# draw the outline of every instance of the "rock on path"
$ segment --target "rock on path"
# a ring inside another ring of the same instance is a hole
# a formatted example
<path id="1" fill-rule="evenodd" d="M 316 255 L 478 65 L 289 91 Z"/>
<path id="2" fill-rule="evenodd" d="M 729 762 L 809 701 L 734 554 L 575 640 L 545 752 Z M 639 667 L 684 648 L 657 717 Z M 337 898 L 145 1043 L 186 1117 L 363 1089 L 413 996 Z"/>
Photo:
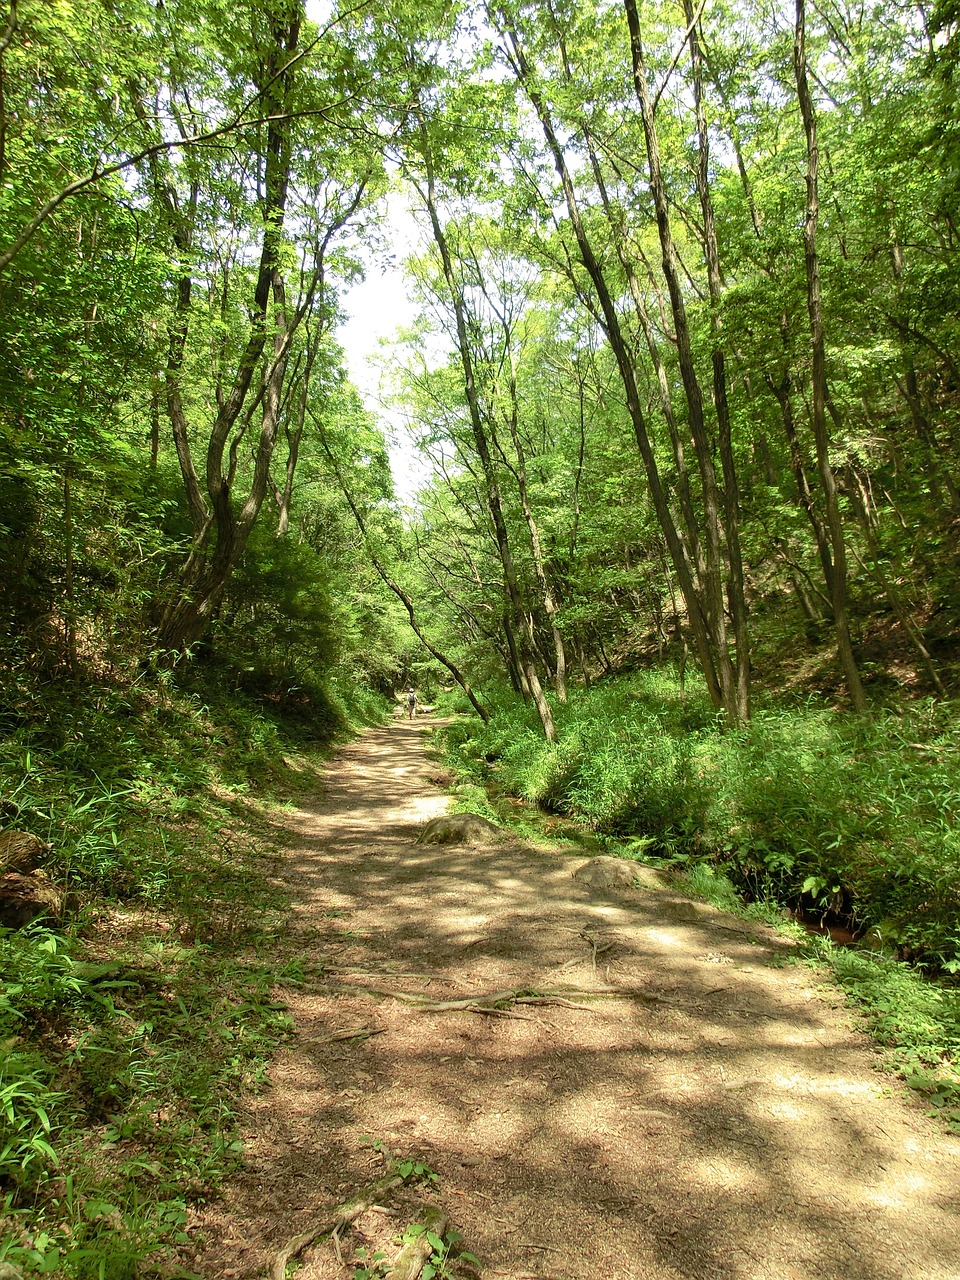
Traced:
<path id="1" fill-rule="evenodd" d="M 422 726 L 403 722 L 367 733 L 330 764 L 324 796 L 284 818 L 288 846 L 284 874 L 296 904 L 292 926 L 311 961 L 328 967 L 288 998 L 297 1035 L 273 1066 L 270 1089 L 250 1100 L 244 1171 L 197 1223 L 203 1251 L 193 1265 L 206 1278 L 261 1276 L 268 1259 L 327 1206 L 380 1175 L 384 1163 L 370 1141 L 429 1163 L 440 1179 L 425 1195 L 443 1207 L 486 1276 L 526 1280 L 960 1280 L 960 1148 L 876 1069 L 877 1053 L 855 1028 L 838 992 L 789 960 L 790 946 L 776 935 L 654 886 L 608 899 L 571 876 L 582 860 L 512 842 L 479 848 L 417 845 L 418 827 L 447 810 L 447 799 L 432 785 Z M 373 986 L 446 1000 L 505 989 L 561 987 L 622 991 L 587 1001 L 588 1009 L 523 1004 L 509 1018 L 468 1012 L 426 1012 L 361 989 Z M 416 1213 L 412 1191 L 366 1213 L 340 1243 L 342 1264 L 328 1241 L 305 1253 L 301 1280 L 348 1280 L 355 1245 L 387 1248 Z M 338 1032 L 362 1028 L 378 1033 L 365 1039 L 332 1039 Z"/>

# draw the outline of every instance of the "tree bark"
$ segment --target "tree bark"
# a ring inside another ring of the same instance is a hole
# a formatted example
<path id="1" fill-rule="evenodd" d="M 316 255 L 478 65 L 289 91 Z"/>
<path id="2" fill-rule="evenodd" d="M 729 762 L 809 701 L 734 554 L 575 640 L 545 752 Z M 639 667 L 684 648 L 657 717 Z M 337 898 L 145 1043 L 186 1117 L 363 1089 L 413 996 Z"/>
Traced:
<path id="1" fill-rule="evenodd" d="M 529 498 L 525 453 L 519 434 L 519 411 L 513 355 L 510 351 L 510 402 L 509 427 L 517 461 L 515 473 L 523 515 L 528 529 L 535 574 L 540 592 L 544 612 L 551 630 L 554 647 L 555 662 L 554 677 L 557 696 L 562 703 L 567 703 L 566 672 L 566 655 L 563 637 L 558 624 L 558 608 L 552 587 L 547 574 L 538 525 Z"/>
<path id="2" fill-rule="evenodd" d="M 423 137 L 423 156 L 426 172 L 426 184 L 416 184 L 426 207 L 441 260 L 444 277 L 454 311 L 459 355 L 464 377 L 464 385 L 473 436 L 483 472 L 487 501 L 503 571 L 507 596 L 523 637 L 522 668 L 547 741 L 555 741 L 556 733 L 552 711 L 544 693 L 532 655 L 536 647 L 535 635 L 522 599 L 503 509 L 499 480 L 484 428 L 476 382 L 463 297 L 455 275 L 449 246 L 437 211 L 433 165 L 429 141 Z"/>
<path id="3" fill-rule="evenodd" d="M 770 374 L 766 375 L 768 385 L 778 402 L 789 451 L 791 469 L 797 490 L 799 504 L 805 513 L 812 529 L 819 556 L 828 598 L 832 600 L 833 588 L 833 565 L 830 541 L 816 508 L 796 427 L 791 397 L 792 381 L 788 366 L 785 361 L 779 383 Z"/>
<path id="4" fill-rule="evenodd" d="M 732 440 L 732 428 L 727 390 L 721 313 L 722 287 L 718 244 L 709 178 L 709 140 L 703 92 L 702 60 L 698 32 L 699 21 L 690 0 L 683 0 L 688 29 L 698 140 L 696 182 L 703 219 L 703 239 L 707 267 L 712 348 L 713 396 L 718 428 L 718 442 L 723 478 L 723 504 L 728 564 L 727 589 L 736 654 L 735 687 L 737 719 L 748 719 L 750 707 L 750 675 L 748 619 L 739 531 L 739 487 Z"/>
<path id="5" fill-rule="evenodd" d="M 399 599 L 406 609 L 410 626 L 428 652 L 447 669 L 462 689 L 483 722 L 488 723 L 491 715 L 478 699 L 467 680 L 454 662 L 428 639 L 418 621 L 414 604 L 409 595 L 388 573 L 373 545 L 363 516 L 353 497 L 341 470 L 324 436 L 321 424 L 314 418 L 320 432 L 320 443 L 330 461 L 341 489 L 356 521 L 372 564 L 378 575 L 391 592 Z"/>
<path id="6" fill-rule="evenodd" d="M 724 699 L 713 649 L 710 622 L 691 574 L 689 555 L 676 526 L 661 479 L 641 402 L 633 363 L 609 286 L 585 230 L 572 179 L 547 106 L 531 79 L 528 64 L 517 34 L 501 11 L 511 47 L 511 60 L 514 71 L 537 114 L 561 184 L 581 260 L 593 284 L 601 309 L 604 329 L 618 368 L 638 449 L 644 464 L 651 498 L 677 574 L 708 690 L 715 706 L 724 706 Z"/>
<path id="7" fill-rule="evenodd" d="M 714 649 L 724 711 L 735 722 L 749 713 L 741 694 L 741 673 L 735 670 L 728 645 L 723 590 L 723 542 L 720 517 L 721 497 L 705 421 L 703 396 L 693 358 L 687 315 L 670 217 L 670 207 L 663 174 L 653 105 L 650 97 L 636 0 L 624 0 L 630 39 L 634 89 L 639 103 L 647 153 L 648 170 L 661 248 L 662 262 L 676 335 L 678 362 L 687 405 L 689 424 L 701 481 L 704 510 L 704 603 Z M 727 550 L 733 572 L 734 594 L 742 597 L 742 570 L 738 569 L 739 549 L 733 554 L 728 540 Z M 722 359 L 719 366 L 714 361 L 715 377 L 723 374 Z M 739 624 L 745 625 L 745 609 L 738 613 Z M 729 503 L 724 499 L 724 508 L 729 520 Z"/>
<path id="8" fill-rule="evenodd" d="M 839 657 L 853 708 L 856 712 L 865 712 L 868 705 L 853 649 L 848 613 L 846 548 L 835 476 L 829 455 L 830 441 L 826 418 L 828 391 L 826 375 L 824 331 L 817 238 L 819 210 L 819 154 L 815 111 L 808 84 L 805 37 L 805 0 L 797 0 L 793 56 L 796 85 L 807 150 L 804 250 L 812 362 L 811 382 L 812 414 L 819 477 L 825 500 L 826 522 L 831 544 L 833 567 L 831 597 Z"/>

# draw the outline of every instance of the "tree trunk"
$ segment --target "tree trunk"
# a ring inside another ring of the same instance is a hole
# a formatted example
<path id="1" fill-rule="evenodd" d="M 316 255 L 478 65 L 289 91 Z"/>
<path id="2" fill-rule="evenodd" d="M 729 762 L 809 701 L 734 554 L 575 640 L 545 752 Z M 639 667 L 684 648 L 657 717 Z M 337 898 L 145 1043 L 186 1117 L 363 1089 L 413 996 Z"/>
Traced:
<path id="1" fill-rule="evenodd" d="M 853 490 L 853 501 L 864 530 L 868 548 L 873 562 L 873 574 L 886 596 L 895 615 L 909 637 L 921 658 L 936 692 L 943 698 L 947 694 L 933 659 L 894 584 L 883 569 L 882 558 L 876 536 L 875 525 L 868 494 L 858 475 Z"/>
<path id="2" fill-rule="evenodd" d="M 510 352 L 510 402 L 509 427 L 517 459 L 515 472 L 523 515 L 529 534 L 534 567 L 545 615 L 551 630 L 555 657 L 555 687 L 558 698 L 563 703 L 567 703 L 566 674 L 566 656 L 563 637 L 558 625 L 558 610 L 552 587 L 547 575 L 538 526 L 529 499 L 525 454 L 519 434 L 519 413 L 515 371 L 512 352 Z"/>
<path id="3" fill-rule="evenodd" d="M 645 139 L 649 174 L 662 255 L 662 266 L 669 296 L 676 337 L 678 362 L 688 408 L 689 424 L 701 481 L 704 510 L 704 603 L 715 655 L 723 707 L 731 721 L 737 722 L 749 712 L 740 687 L 747 671 L 744 653 L 736 671 L 727 640 L 723 584 L 723 544 L 720 515 L 721 498 L 705 421 L 703 397 L 693 358 L 685 302 L 671 226 L 669 204 L 660 157 L 659 140 L 648 86 L 636 0 L 624 0 L 629 31 L 634 88 L 640 107 Z M 742 571 L 739 567 L 739 548 L 734 552 L 728 541 L 727 551 L 732 571 L 730 583 L 738 600 L 738 625 L 745 625 L 745 611 L 742 607 Z M 723 367 L 714 362 L 715 377 L 723 375 Z M 724 508 L 729 520 L 729 502 L 724 501 Z"/>
<path id="4" fill-rule="evenodd" d="M 510 606 L 520 628 L 524 642 L 520 656 L 523 671 L 547 741 L 555 741 L 556 732 L 551 709 L 543 691 L 532 655 L 536 646 L 534 633 L 522 600 L 502 505 L 499 480 L 484 428 L 477 389 L 463 297 L 455 275 L 448 243 L 439 219 L 436 202 L 432 160 L 429 141 L 424 137 L 423 154 L 426 170 L 426 186 L 418 188 L 426 206 L 436 244 L 440 253 L 444 276 L 454 311 L 459 355 L 464 377 L 464 386 L 474 441 L 481 464 L 485 484 L 487 505 L 490 512 Z"/>
<path id="5" fill-rule="evenodd" d="M 830 541 L 817 512 L 796 428 L 791 397 L 791 378 L 788 365 L 784 363 L 779 383 L 768 373 L 767 382 L 781 409 L 781 416 L 789 449 L 791 470 L 797 490 L 799 504 L 807 516 L 813 532 L 823 573 L 828 598 L 832 599 L 833 587 L 833 566 Z"/>
<path id="6" fill-rule="evenodd" d="M 159 202 L 164 209 L 182 264 L 176 308 L 170 328 L 166 375 L 167 407 L 194 532 L 193 546 L 176 584 L 176 594 L 169 596 L 161 612 L 156 636 L 162 649 L 179 650 L 201 639 L 209 627 L 255 523 L 271 483 L 270 470 L 277 437 L 287 363 L 293 336 L 313 297 L 316 273 L 304 306 L 289 314 L 282 270 L 284 224 L 291 167 L 290 121 L 286 116 L 294 74 L 291 68 L 300 33 L 300 5 L 290 2 L 285 12 L 272 17 L 273 44 L 264 61 L 262 99 L 268 117 L 264 163 L 261 253 L 254 284 L 249 333 L 228 392 L 218 399 L 217 413 L 209 432 L 202 483 L 194 462 L 180 385 L 188 338 L 193 285 L 189 269 L 195 191 L 185 206 L 178 200 L 172 179 L 156 155 L 151 161 L 151 179 Z M 260 427 L 253 455 L 253 475 L 246 495 L 237 510 L 234 499 L 241 441 L 259 404 Z M 256 398 L 249 404 L 249 396 L 258 369 L 262 371 Z M 262 358 L 272 331 L 272 350 L 264 365 Z"/>
<path id="7" fill-rule="evenodd" d="M 819 209 L 818 173 L 819 157 L 815 113 L 807 78 L 805 35 L 805 0 L 796 0 L 796 19 L 793 55 L 796 84 L 807 147 L 806 202 L 804 233 L 805 264 L 812 359 L 811 387 L 813 424 L 819 477 L 825 498 L 826 520 L 832 550 L 833 568 L 831 596 L 839 657 L 854 711 L 865 712 L 868 706 L 853 650 L 848 614 L 846 549 L 835 476 L 829 456 L 830 443 L 826 419 L 828 393 L 825 364 L 825 348 L 817 236 Z"/>
<path id="8" fill-rule="evenodd" d="M 735 691 L 737 719 L 749 718 L 750 678 L 748 620 L 739 532 L 739 501 L 738 480 L 732 442 L 732 428 L 727 391 L 721 314 L 722 290 L 718 244 L 709 178 L 709 141 L 702 86 L 702 61 L 698 33 L 699 16 L 694 14 L 691 0 L 683 0 L 689 35 L 698 139 L 696 181 L 703 218 L 703 240 L 707 266 L 712 347 L 713 396 L 718 428 L 718 441 L 723 477 L 723 502 L 728 564 L 727 589 L 736 654 Z"/>
<path id="9" fill-rule="evenodd" d="M 479 700 L 466 678 L 454 662 L 428 639 L 418 621 L 414 604 L 407 592 L 389 575 L 374 547 L 361 512 L 356 504 L 339 466 L 324 437 L 320 423 L 314 418 L 316 424 L 320 429 L 320 443 L 332 465 L 340 487 L 357 523 L 372 564 L 378 575 L 391 592 L 401 601 L 407 611 L 409 625 L 428 652 L 447 669 L 462 689 L 483 722 L 488 723 L 490 719 L 489 713 Z"/>
<path id="10" fill-rule="evenodd" d="M 507 23 L 507 31 L 511 44 L 513 69 L 537 114 L 564 192 L 566 205 L 581 259 L 592 281 L 601 309 L 604 328 L 618 368 L 638 449 L 644 464 L 651 498 L 679 580 L 707 687 L 714 705 L 725 705 L 714 655 L 710 625 L 691 573 L 689 554 L 677 529 L 661 480 L 652 443 L 642 409 L 633 363 L 608 284 L 585 230 L 572 180 L 546 104 L 532 81 L 526 59 L 517 35 Z"/>

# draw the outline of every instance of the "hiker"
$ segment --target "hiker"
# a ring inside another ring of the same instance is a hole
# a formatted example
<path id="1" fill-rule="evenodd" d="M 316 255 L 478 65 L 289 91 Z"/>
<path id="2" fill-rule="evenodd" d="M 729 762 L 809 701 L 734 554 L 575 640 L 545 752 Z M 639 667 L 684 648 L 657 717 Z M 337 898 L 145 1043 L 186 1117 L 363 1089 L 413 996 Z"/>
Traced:
<path id="1" fill-rule="evenodd" d="M 414 717 L 416 712 L 417 696 L 415 690 L 411 687 L 408 692 L 407 697 L 408 718 L 412 720 Z"/>

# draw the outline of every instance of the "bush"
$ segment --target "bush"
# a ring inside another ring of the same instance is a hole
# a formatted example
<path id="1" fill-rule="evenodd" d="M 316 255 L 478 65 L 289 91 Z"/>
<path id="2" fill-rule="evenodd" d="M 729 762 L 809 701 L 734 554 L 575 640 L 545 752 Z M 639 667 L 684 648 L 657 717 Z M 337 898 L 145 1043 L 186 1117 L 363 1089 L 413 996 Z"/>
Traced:
<path id="1" fill-rule="evenodd" d="M 761 708 L 748 725 L 724 732 L 701 688 L 683 691 L 668 674 L 656 671 L 575 693 L 569 705 L 556 707 L 557 741 L 545 742 L 529 707 L 509 696 L 488 726 L 459 721 L 444 732 L 451 763 L 476 783 L 487 779 L 543 808 L 571 815 L 602 835 L 640 838 L 659 856 L 708 859 L 724 867 L 744 894 L 842 914 L 874 933 L 876 941 L 932 967 L 960 973 L 960 737 L 954 705 L 926 703 L 900 714 L 871 719 L 846 717 L 816 704 L 785 709 Z"/>

